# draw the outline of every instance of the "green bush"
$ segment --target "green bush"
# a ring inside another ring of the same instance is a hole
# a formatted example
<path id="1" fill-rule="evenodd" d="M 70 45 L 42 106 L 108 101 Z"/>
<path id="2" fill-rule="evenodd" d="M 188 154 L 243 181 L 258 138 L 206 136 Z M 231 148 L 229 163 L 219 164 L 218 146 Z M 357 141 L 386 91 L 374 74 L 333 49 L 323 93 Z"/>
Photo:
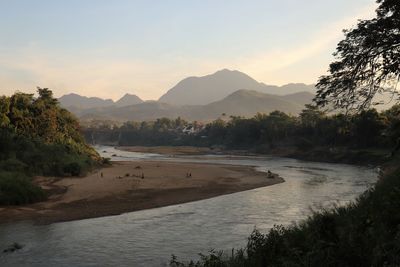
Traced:
<path id="1" fill-rule="evenodd" d="M 27 169 L 28 165 L 15 158 L 10 158 L 3 161 L 0 161 L 0 170 L 14 172 L 23 172 Z"/>
<path id="2" fill-rule="evenodd" d="M 64 166 L 64 170 L 63 168 L 64 173 L 69 174 L 73 176 L 77 176 L 81 174 L 82 170 L 82 168 L 80 164 L 76 162 L 72 162 Z"/>
<path id="3" fill-rule="evenodd" d="M 0 174 L 0 205 L 18 205 L 23 204 L 30 203 L 43 200 L 46 198 L 46 194 L 40 187 L 33 184 L 31 179 L 25 175 L 15 172 L 6 172 L 2 171 Z"/>

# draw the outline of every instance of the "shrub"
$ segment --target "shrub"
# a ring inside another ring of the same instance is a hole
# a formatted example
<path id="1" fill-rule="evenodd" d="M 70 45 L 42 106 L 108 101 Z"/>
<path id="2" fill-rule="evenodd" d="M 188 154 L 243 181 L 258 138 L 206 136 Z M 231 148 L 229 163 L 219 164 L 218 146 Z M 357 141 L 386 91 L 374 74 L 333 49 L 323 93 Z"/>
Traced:
<path id="1" fill-rule="evenodd" d="M 23 172 L 27 170 L 28 165 L 15 158 L 9 158 L 9 159 L 2 161 L 0 161 L 0 169 L 4 171 L 17 172 Z"/>
<path id="2" fill-rule="evenodd" d="M 4 172 L 0 172 L 0 205 L 16 205 L 30 203 L 43 200 L 47 197 L 45 193 L 39 186 L 33 184 L 30 178 L 20 173 L 14 172 L 6 172 L 2 171 Z"/>
<path id="3" fill-rule="evenodd" d="M 63 170 L 65 174 L 69 174 L 73 176 L 79 176 L 81 174 L 82 168 L 80 164 L 76 162 L 73 162 L 66 165 Z"/>

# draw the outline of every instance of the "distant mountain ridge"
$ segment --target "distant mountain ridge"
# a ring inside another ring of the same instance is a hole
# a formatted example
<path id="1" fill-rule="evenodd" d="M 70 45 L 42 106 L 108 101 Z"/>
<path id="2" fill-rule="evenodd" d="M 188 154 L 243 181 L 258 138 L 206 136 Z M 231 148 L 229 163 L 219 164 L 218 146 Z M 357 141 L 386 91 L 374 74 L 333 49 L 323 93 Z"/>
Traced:
<path id="1" fill-rule="evenodd" d="M 58 99 L 62 107 L 68 108 L 74 111 L 84 109 L 99 108 L 112 106 L 114 105 L 120 107 L 138 104 L 144 102 L 140 98 L 135 95 L 129 94 L 125 94 L 122 98 L 115 102 L 111 99 L 104 99 L 96 97 L 89 97 L 83 96 L 73 93 L 64 95 Z"/>
<path id="2" fill-rule="evenodd" d="M 266 85 L 257 81 L 246 74 L 236 70 L 223 69 L 212 74 L 200 77 L 189 77 L 181 81 L 159 98 L 159 102 L 169 103 L 175 105 L 205 105 L 213 102 L 218 101 L 235 92 L 241 89 L 258 91 L 264 93 L 278 95 L 284 95 L 303 91 L 313 93 L 315 93 L 315 89 L 314 85 L 309 85 L 297 83 L 288 84 L 283 86 Z"/>
<path id="3" fill-rule="evenodd" d="M 86 108 L 93 108 L 100 107 L 109 106 L 114 104 L 113 100 L 109 99 L 103 99 L 96 97 L 89 97 L 83 96 L 73 93 L 65 95 L 64 95 L 58 99 L 61 105 L 61 106 L 65 107 Z"/>
<path id="4" fill-rule="evenodd" d="M 86 97 L 73 94 L 62 96 L 59 100 L 62 106 L 68 109 L 82 119 L 87 120 L 96 119 L 121 121 L 134 120 L 152 120 L 162 117 L 175 118 L 179 116 L 188 120 L 199 120 L 203 121 L 216 119 L 223 114 L 230 116 L 240 116 L 249 117 L 254 115 L 258 112 L 267 113 L 278 110 L 294 115 L 299 113 L 303 108 L 305 104 L 311 103 L 316 88 L 312 85 L 293 83 L 282 86 L 266 85 L 255 80 L 246 74 L 235 70 L 224 69 L 202 77 L 188 77 L 169 90 L 157 101 L 143 101 L 137 95 L 126 94 L 115 102 L 110 99 L 103 99 L 95 97 Z"/>
<path id="5" fill-rule="evenodd" d="M 269 113 L 275 110 L 279 110 L 294 115 L 299 113 L 304 107 L 304 105 L 310 103 L 314 95 L 308 92 L 297 93 L 284 96 L 280 96 L 261 93 L 253 90 L 239 90 L 218 101 L 205 105 L 187 105 L 179 106 L 161 102 L 151 101 L 129 106 L 121 107 L 112 106 L 108 107 L 89 109 L 76 113 L 83 120 L 90 120 L 94 119 L 103 120 L 126 121 L 139 121 L 154 120 L 161 117 L 174 118 L 180 117 L 187 120 L 210 121 L 218 118 L 225 114 L 225 116 L 238 116 L 249 117 L 254 116 L 257 112 L 264 113 Z"/>
<path id="6" fill-rule="evenodd" d="M 145 102 L 137 96 L 132 94 L 128 94 L 128 93 L 121 98 L 117 101 L 115 103 L 116 106 L 121 107 L 126 106 L 133 105 Z"/>

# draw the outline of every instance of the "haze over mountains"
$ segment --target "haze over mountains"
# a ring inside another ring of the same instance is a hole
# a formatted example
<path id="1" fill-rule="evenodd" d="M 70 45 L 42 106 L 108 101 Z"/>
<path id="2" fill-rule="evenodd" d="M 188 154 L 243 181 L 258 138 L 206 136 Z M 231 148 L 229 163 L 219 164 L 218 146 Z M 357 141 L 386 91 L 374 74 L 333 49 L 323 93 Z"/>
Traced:
<path id="1" fill-rule="evenodd" d="M 72 92 L 71 94 L 65 95 L 59 98 L 59 101 L 62 106 L 67 108 L 88 109 L 94 108 L 107 107 L 115 105 L 120 107 L 125 106 L 138 104 L 144 102 L 140 98 L 135 95 L 125 94 L 122 98 L 115 102 L 110 99 L 103 99 L 96 97 L 91 97 L 81 96 Z"/>
<path id="2" fill-rule="evenodd" d="M 233 116 L 239 116 L 250 117 L 254 115 L 258 112 L 267 113 L 277 110 L 292 114 L 298 114 L 304 107 L 304 105 L 311 102 L 313 95 L 307 92 L 302 92 L 284 96 L 271 95 L 249 90 L 240 90 L 235 92 L 223 99 L 206 105 L 187 105 L 179 106 L 161 102 L 151 101 L 129 106 L 121 107 L 115 107 L 115 106 L 82 110 L 77 115 L 83 120 L 89 120 L 94 119 L 103 120 L 126 121 L 135 121 L 154 120 L 162 117 L 175 118 L 180 117 L 188 120 L 209 121 L 221 117 L 223 113 L 226 117 Z M 298 97 L 299 101 L 292 101 Z"/>
<path id="3" fill-rule="evenodd" d="M 267 85 L 263 83 L 258 82 L 246 74 L 235 70 L 224 69 L 212 74 L 201 77 L 189 77 L 181 81 L 162 96 L 160 97 L 159 102 L 167 103 L 177 105 L 205 105 L 222 99 L 234 92 L 243 89 L 257 91 L 263 93 L 279 95 L 285 95 L 303 91 L 314 93 L 316 88 L 312 85 L 298 84 L 290 84 L 282 86 Z"/>
<path id="4" fill-rule="evenodd" d="M 128 93 L 126 94 L 116 102 L 115 103 L 116 106 L 121 107 L 126 106 L 133 105 L 145 102 L 137 96 L 132 94 L 128 94 Z"/>
<path id="5" fill-rule="evenodd" d="M 79 108 L 92 108 L 110 106 L 114 104 L 114 101 L 110 99 L 103 99 L 96 97 L 90 97 L 82 96 L 74 93 L 70 93 L 72 94 L 64 95 L 58 99 L 61 105 L 66 108 L 72 108 L 70 107 Z"/>
<path id="6" fill-rule="evenodd" d="M 267 85 L 258 82 L 249 76 L 241 72 L 224 69 L 213 74 L 201 77 L 188 77 L 169 90 L 157 101 L 144 101 L 135 95 L 127 94 L 115 102 L 109 99 L 102 99 L 94 97 L 84 97 L 74 94 L 65 95 L 60 98 L 60 104 L 73 112 L 84 121 L 93 119 L 122 121 L 133 120 L 152 120 L 162 117 L 175 118 L 179 116 L 185 119 L 203 121 L 214 120 L 224 114 L 228 116 L 240 116 L 249 117 L 254 115 L 258 112 L 267 113 L 278 110 L 291 114 L 297 114 L 303 109 L 305 104 L 310 103 L 314 95 L 315 89 L 313 85 L 297 84 L 291 84 L 280 86 Z"/>

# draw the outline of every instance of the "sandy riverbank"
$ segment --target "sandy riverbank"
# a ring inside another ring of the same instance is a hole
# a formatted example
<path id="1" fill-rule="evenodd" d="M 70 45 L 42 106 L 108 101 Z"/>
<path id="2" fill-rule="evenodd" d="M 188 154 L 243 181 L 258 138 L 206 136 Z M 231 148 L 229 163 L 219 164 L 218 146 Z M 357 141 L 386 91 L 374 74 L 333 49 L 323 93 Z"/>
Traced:
<path id="1" fill-rule="evenodd" d="M 24 220 L 31 220 L 37 223 L 47 223 L 105 216 L 140 210 L 188 202 L 280 183 L 285 180 L 276 175 L 269 179 L 265 173 L 255 171 L 253 167 L 212 164 L 160 162 L 154 161 L 138 161 L 136 162 L 114 162 L 113 166 L 101 169 L 85 177 L 79 178 L 37 178 L 38 183 L 52 194 L 47 201 L 30 205 L 6 207 L 0 208 L 0 223 Z M 187 173 L 192 175 L 187 177 Z"/>
<path id="2" fill-rule="evenodd" d="M 153 153 L 167 155 L 197 155 L 212 154 L 216 153 L 221 152 L 221 151 L 217 149 L 213 149 L 206 147 L 183 146 L 117 146 L 116 148 L 120 150 L 132 152 L 149 153 Z"/>
<path id="3" fill-rule="evenodd" d="M 391 151 L 386 149 L 351 149 L 340 147 L 333 149 L 330 147 L 316 147 L 310 150 L 300 150 L 295 147 L 286 147 L 269 150 L 262 153 L 250 150 L 223 150 L 219 148 L 213 149 L 206 147 L 176 146 L 156 146 L 152 147 L 140 146 L 121 146 L 117 149 L 133 152 L 153 153 L 176 156 L 185 155 L 196 155 L 219 154 L 237 156 L 263 156 L 267 155 L 272 156 L 293 158 L 306 161 L 321 162 L 352 164 L 366 166 L 373 165 L 378 166 L 387 161 L 387 158 Z"/>

